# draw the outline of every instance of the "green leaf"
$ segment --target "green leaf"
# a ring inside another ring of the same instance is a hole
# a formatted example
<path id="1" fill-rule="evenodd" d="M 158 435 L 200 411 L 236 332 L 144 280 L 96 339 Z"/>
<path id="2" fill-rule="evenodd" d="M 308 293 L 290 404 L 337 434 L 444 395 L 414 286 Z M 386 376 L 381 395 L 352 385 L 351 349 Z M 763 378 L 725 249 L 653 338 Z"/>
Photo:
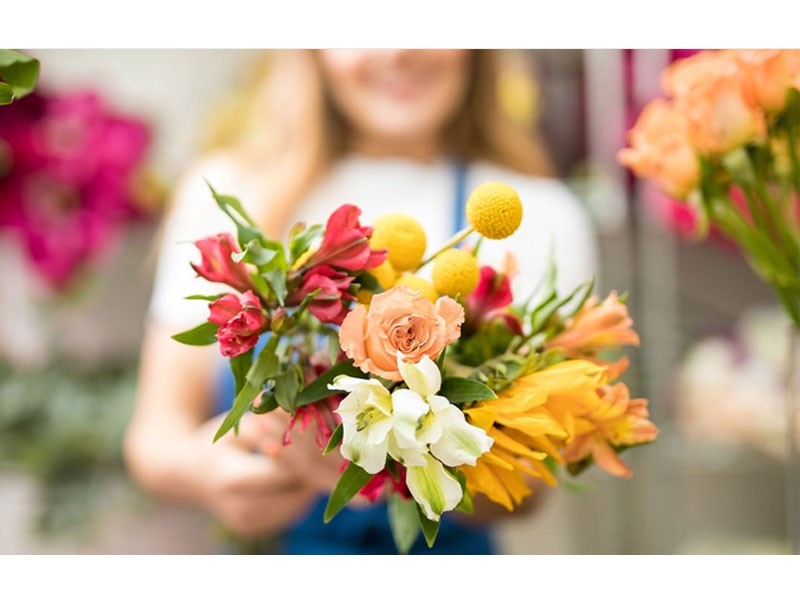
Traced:
<path id="1" fill-rule="evenodd" d="M 333 432 L 323 452 L 323 456 L 328 454 L 338 447 L 343 437 L 343 424 L 340 423 Z"/>
<path id="2" fill-rule="evenodd" d="M 214 443 L 218 440 L 237 424 L 241 418 L 249 409 L 252 402 L 263 389 L 266 381 L 276 375 L 279 365 L 278 358 L 275 353 L 279 336 L 272 336 L 265 347 L 259 354 L 248 371 L 245 383 L 235 399 L 233 406 L 220 426 L 214 437 Z"/>
<path id="3" fill-rule="evenodd" d="M 0 81 L 5 83 L 0 89 L 0 102 L 5 104 L 9 103 L 14 99 L 19 99 L 32 92 L 36 85 L 39 76 L 40 64 L 38 60 L 34 58 L 13 50 L 0 50 Z M 6 102 L 2 98 L 7 98 L 10 91 L 11 97 Z"/>
<path id="4" fill-rule="evenodd" d="M 330 522 L 347 503 L 352 498 L 372 479 L 373 475 L 368 473 L 354 463 L 350 463 L 343 473 L 338 482 L 329 499 L 325 510 L 324 521 L 326 523 Z"/>
<path id="5" fill-rule="evenodd" d="M 432 548 L 439 531 L 440 521 L 433 521 L 427 518 L 422 509 L 416 502 L 414 502 L 417 512 L 418 521 L 421 528 L 427 544 L 429 548 Z"/>
<path id="6" fill-rule="evenodd" d="M 235 262 L 244 262 L 258 266 L 268 265 L 278 254 L 278 249 L 274 248 L 268 248 L 263 245 L 261 240 L 255 239 L 251 239 L 242 252 L 232 254 L 232 257 Z M 276 244 L 268 244 L 273 246 Z"/>
<path id="7" fill-rule="evenodd" d="M 594 277 L 585 282 L 577 287 L 569 294 L 565 297 L 561 298 L 554 296 L 548 301 L 537 307 L 531 315 L 531 320 L 532 334 L 538 333 L 544 329 L 550 321 L 553 316 L 563 307 L 572 301 L 576 297 L 580 298 L 578 303 L 562 317 L 567 318 L 574 315 L 582 306 L 594 288 Z"/>
<path id="8" fill-rule="evenodd" d="M 377 278 L 369 272 L 364 271 L 359 274 L 355 280 L 355 283 L 359 285 L 359 289 L 366 290 L 374 293 L 378 293 L 384 291 L 382 287 L 378 282 Z"/>
<path id="9" fill-rule="evenodd" d="M 296 407 L 300 407 L 326 398 L 337 393 L 329 390 L 327 386 L 339 375 L 346 375 L 356 377 L 365 375 L 364 373 L 354 366 L 351 360 L 345 360 L 333 366 L 322 374 L 309 384 L 297 395 L 296 402 Z"/>
<path id="10" fill-rule="evenodd" d="M 211 302 L 215 301 L 222 297 L 226 295 L 225 293 L 219 293 L 221 294 L 211 295 L 195 294 L 184 297 L 184 299 L 189 300 L 203 300 Z"/>
<path id="11" fill-rule="evenodd" d="M 7 84 L 3 82 L 0 82 L 0 105 L 5 105 L 9 104 L 14 100 L 14 96 L 12 88 Z"/>
<path id="12" fill-rule="evenodd" d="M 275 377 L 274 394 L 278 405 L 287 412 L 294 413 L 297 393 L 300 388 L 300 375 L 295 367 L 291 367 L 282 372 Z"/>
<path id="13" fill-rule="evenodd" d="M 264 276 L 268 282 L 278 301 L 281 306 L 284 306 L 284 302 L 287 294 L 286 280 L 285 271 L 281 270 L 269 270 L 264 272 Z"/>
<path id="14" fill-rule="evenodd" d="M 324 226 L 320 224 L 314 224 L 309 227 L 305 227 L 297 233 L 290 235 L 289 246 L 292 264 L 296 262 L 309 248 L 314 240 L 322 234 L 324 230 Z"/>
<path id="15" fill-rule="evenodd" d="M 247 374 L 252 365 L 254 351 L 251 348 L 251 350 L 235 357 L 230 360 L 230 366 L 234 376 L 235 386 L 235 395 L 238 395 L 241 390 L 245 385 Z"/>
<path id="16" fill-rule="evenodd" d="M 192 345 L 209 345 L 217 342 L 216 335 L 219 325 L 210 322 L 206 322 L 194 328 L 171 336 L 175 340 L 181 343 Z"/>
<path id="17" fill-rule="evenodd" d="M 400 554 L 407 554 L 413 546 L 420 532 L 420 526 L 416 510 L 416 502 L 413 500 L 406 500 L 396 493 L 392 493 L 388 499 L 388 516 L 393 538 L 397 549 Z"/>
<path id="18" fill-rule="evenodd" d="M 438 394 L 447 398 L 451 404 L 464 404 L 484 400 L 495 399 L 497 396 L 493 390 L 483 383 L 472 379 L 460 378 L 448 378 L 443 381 L 441 388 Z"/>
<path id="19" fill-rule="evenodd" d="M 463 495 L 461 500 L 455 509 L 470 515 L 474 513 L 474 506 L 472 497 L 467 488 L 466 477 L 463 472 L 457 469 L 448 469 L 448 472 L 456 478 L 461 486 Z"/>

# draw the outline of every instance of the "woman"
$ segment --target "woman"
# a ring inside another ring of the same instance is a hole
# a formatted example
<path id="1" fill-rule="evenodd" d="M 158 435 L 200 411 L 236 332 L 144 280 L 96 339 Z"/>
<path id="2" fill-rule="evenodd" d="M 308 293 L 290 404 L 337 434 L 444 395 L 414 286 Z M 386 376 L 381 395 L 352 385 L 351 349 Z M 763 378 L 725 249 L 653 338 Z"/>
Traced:
<path id="1" fill-rule="evenodd" d="M 577 285 L 595 272 L 594 242 L 588 220 L 574 199 L 560 183 L 550 178 L 547 158 L 535 142 L 499 110 L 497 100 L 498 53 L 489 51 L 441 50 L 334 50 L 276 52 L 268 76 L 256 91 L 250 117 L 244 119 L 242 134 L 225 150 L 193 167 L 179 187 L 165 233 L 142 355 L 137 407 L 126 438 L 126 456 L 132 473 L 144 487 L 161 496 L 204 506 L 236 533 L 251 538 L 282 534 L 284 552 L 380 553 L 391 547 L 384 507 L 356 507 L 323 527 L 320 495 L 330 491 L 340 472 L 336 456 L 322 457 L 311 432 L 296 432 L 289 447 L 280 445 L 287 422 L 277 411 L 261 418 L 247 414 L 237 436 L 227 435 L 215 445 L 210 444 L 220 419 L 214 416 L 214 392 L 225 366 L 214 347 L 183 347 L 168 336 L 206 319 L 206 305 L 181 299 L 190 294 L 215 292 L 213 285 L 195 278 L 189 263 L 197 260 L 192 244 L 177 244 L 232 228 L 210 197 L 204 178 L 220 192 L 238 196 L 269 234 L 283 239 L 294 222 L 323 223 L 334 209 L 348 201 L 362 208 L 362 223 L 371 223 L 381 213 L 403 211 L 421 220 L 428 234 L 428 248 L 437 248 L 462 225 L 464 199 L 469 190 L 486 180 L 500 180 L 518 189 L 526 212 L 520 231 L 504 242 L 485 242 L 481 250 L 482 261 L 497 264 L 508 248 L 520 262 L 514 293 L 524 294 L 545 270 L 551 250 L 558 264 L 560 290 Z M 448 553 L 492 551 L 486 532 L 452 520 L 443 526 L 435 550 Z M 477 511 L 489 520 L 494 511 Z"/>

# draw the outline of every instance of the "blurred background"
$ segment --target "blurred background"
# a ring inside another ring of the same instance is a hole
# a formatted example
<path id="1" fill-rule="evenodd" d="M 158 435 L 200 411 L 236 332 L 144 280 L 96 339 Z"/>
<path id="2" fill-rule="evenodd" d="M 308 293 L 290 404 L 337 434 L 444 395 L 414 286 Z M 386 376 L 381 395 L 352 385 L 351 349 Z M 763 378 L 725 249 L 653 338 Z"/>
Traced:
<path id="1" fill-rule="evenodd" d="M 0 531 L 0 553 L 217 553 L 226 535 L 209 517 L 192 509 L 159 503 L 136 489 L 127 478 L 121 460 L 121 437 L 133 404 L 137 357 L 153 275 L 155 243 L 171 190 L 182 170 L 219 134 L 209 123 L 222 123 L 236 112 L 238 93 L 265 58 L 265 52 L 206 50 L 25 50 L 43 63 L 37 94 L 0 111 Z M 601 291 L 629 290 L 631 312 L 642 339 L 626 378 L 635 395 L 650 397 L 652 416 L 663 432 L 655 444 L 626 456 L 636 475 L 632 481 L 616 480 L 596 470 L 552 493 L 536 515 L 510 520 L 500 528 L 501 551 L 510 553 L 790 553 L 796 512 L 789 510 L 792 468 L 786 443 L 789 328 L 769 289 L 754 276 L 731 242 L 713 233 L 704 243 L 691 239 L 692 215 L 685 207 L 633 181 L 615 158 L 642 105 L 660 94 L 658 76 L 663 67 L 691 51 L 533 50 L 517 51 L 497 90 L 504 108 L 532 132 L 539 129 L 561 176 L 592 214 L 601 246 Z M 38 174 L 13 172 L 15 153 L 24 152 L 24 128 L 32 126 L 47 114 L 49 139 L 59 147 L 90 140 L 65 168 L 84 175 L 80 186 L 66 191 Z M 36 210 L 19 211 L 26 201 Z"/>

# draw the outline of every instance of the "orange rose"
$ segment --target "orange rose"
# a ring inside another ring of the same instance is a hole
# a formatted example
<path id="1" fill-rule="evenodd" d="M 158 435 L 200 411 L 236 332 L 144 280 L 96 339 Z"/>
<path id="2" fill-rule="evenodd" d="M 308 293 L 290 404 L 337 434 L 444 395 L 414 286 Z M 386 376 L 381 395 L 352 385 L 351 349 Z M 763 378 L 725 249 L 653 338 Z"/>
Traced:
<path id="1" fill-rule="evenodd" d="M 699 163 L 693 148 L 689 144 L 687 138 L 687 124 L 684 118 L 669 101 L 657 98 L 645 107 L 629 134 L 631 147 L 622 150 L 618 156 L 621 163 L 632 169 L 638 176 L 654 180 L 667 194 L 682 199 L 697 186 L 700 176 Z"/>
<path id="2" fill-rule="evenodd" d="M 760 107 L 768 113 L 780 112 L 785 108 L 788 90 L 795 85 L 794 80 L 800 81 L 800 50 L 751 50 L 738 53 L 738 59 L 751 91 Z"/>
<path id="3" fill-rule="evenodd" d="M 675 98 L 680 98 L 689 92 L 706 83 L 710 80 L 721 78 L 735 78 L 741 75 L 736 52 L 729 50 L 714 51 L 706 50 L 684 59 L 674 62 L 665 69 L 661 76 L 661 83 L 664 90 L 671 96 Z"/>
<path id="4" fill-rule="evenodd" d="M 363 371 L 394 381 L 401 381 L 402 377 L 397 367 L 397 353 L 401 352 L 405 361 L 415 363 L 427 355 L 434 361 L 446 345 L 457 339 L 465 316 L 462 306 L 447 296 L 441 297 L 434 303 L 404 285 L 373 296 L 369 309 L 360 304 L 346 316 L 339 332 L 340 345 L 348 357 Z"/>
<path id="5" fill-rule="evenodd" d="M 766 125 L 762 110 L 756 104 L 742 77 L 729 78 L 720 76 L 694 88 L 677 101 L 678 108 L 686 117 L 688 125 L 687 133 L 689 141 L 699 152 L 710 154 L 724 154 L 765 135 Z"/>
<path id="6" fill-rule="evenodd" d="M 677 110 L 685 116 L 687 124 L 686 132 L 690 143 L 697 151 L 705 154 L 726 153 L 765 134 L 765 122 L 762 110 L 757 102 L 739 58 L 740 53 L 732 50 L 701 52 L 691 57 L 674 63 L 667 68 L 662 76 L 662 85 L 668 93 L 674 96 Z"/>

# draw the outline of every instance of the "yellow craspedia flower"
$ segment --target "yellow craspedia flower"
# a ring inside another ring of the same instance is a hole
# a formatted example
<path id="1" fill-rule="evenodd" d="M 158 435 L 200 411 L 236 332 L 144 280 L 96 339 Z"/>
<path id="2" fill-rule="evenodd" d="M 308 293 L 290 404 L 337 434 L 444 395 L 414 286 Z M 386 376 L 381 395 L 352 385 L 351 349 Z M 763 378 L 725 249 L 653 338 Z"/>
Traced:
<path id="1" fill-rule="evenodd" d="M 401 213 L 389 213 L 381 216 L 374 222 L 370 245 L 374 249 L 384 249 L 388 250 L 387 259 L 396 270 L 401 271 L 415 270 L 420 264 L 426 249 L 426 233 L 418 221 L 412 217 Z"/>
<path id="2" fill-rule="evenodd" d="M 431 283 L 421 277 L 411 274 L 404 274 L 396 281 L 393 287 L 402 286 L 408 287 L 409 289 L 420 292 L 422 296 L 433 302 L 437 301 L 439 297 L 437 291 Z"/>
<path id="3" fill-rule="evenodd" d="M 514 233 L 521 223 L 523 211 L 522 204 L 518 194 L 512 187 L 500 182 L 487 182 L 474 189 L 468 199 L 466 206 L 467 219 L 477 232 L 489 239 L 503 239 Z"/>
<path id="4" fill-rule="evenodd" d="M 358 303 L 363 304 L 367 306 L 371 303 L 371 300 L 374 294 L 370 291 L 363 289 L 359 289 L 355 294 L 356 299 Z"/>
<path id="5" fill-rule="evenodd" d="M 375 277 L 381 287 L 385 290 L 390 289 L 394 284 L 397 278 L 397 274 L 389 261 L 387 260 L 377 267 L 369 270 L 369 273 Z"/>
<path id="6" fill-rule="evenodd" d="M 464 297 L 470 294 L 478 285 L 480 274 L 477 258 L 470 253 L 462 249 L 450 248 L 435 258 L 432 273 L 433 285 L 439 294 L 454 297 Z"/>

